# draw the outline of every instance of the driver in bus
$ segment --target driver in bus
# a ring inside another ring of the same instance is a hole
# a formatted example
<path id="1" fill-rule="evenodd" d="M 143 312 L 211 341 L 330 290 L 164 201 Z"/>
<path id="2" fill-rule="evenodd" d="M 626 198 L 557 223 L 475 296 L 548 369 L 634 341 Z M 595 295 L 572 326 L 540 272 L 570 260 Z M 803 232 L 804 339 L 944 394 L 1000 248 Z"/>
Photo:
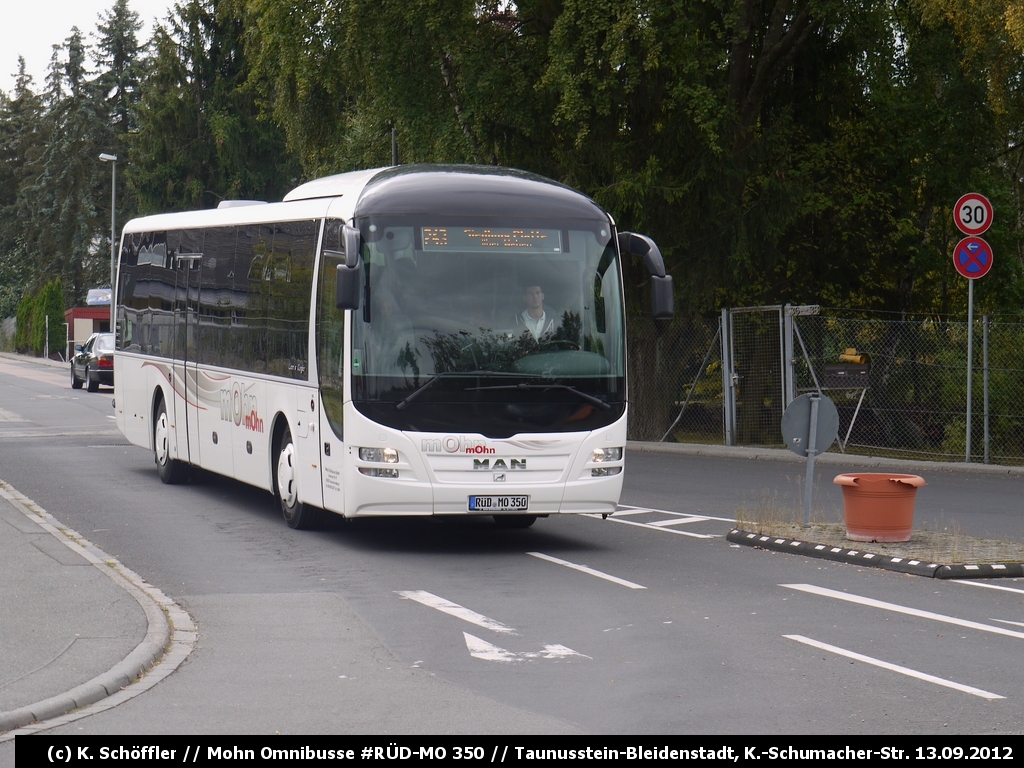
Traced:
<path id="1" fill-rule="evenodd" d="M 542 287 L 538 284 L 530 284 L 525 287 L 523 298 L 525 309 L 515 316 L 515 327 L 518 333 L 528 329 L 535 341 L 539 343 L 543 337 L 553 334 L 557 326 L 557 315 L 548 307 L 544 305 L 544 293 Z"/>

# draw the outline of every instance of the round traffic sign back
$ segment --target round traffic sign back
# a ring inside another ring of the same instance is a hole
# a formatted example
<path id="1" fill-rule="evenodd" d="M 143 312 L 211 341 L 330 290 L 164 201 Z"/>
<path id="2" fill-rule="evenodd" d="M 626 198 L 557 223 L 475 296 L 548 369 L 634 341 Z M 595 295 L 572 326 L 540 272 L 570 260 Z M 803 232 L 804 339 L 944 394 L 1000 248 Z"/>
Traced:
<path id="1" fill-rule="evenodd" d="M 993 209 L 989 200 L 981 194 L 975 193 L 968 193 L 959 198 L 954 208 L 954 219 L 956 226 L 966 235 L 979 235 L 988 230 L 991 225 L 993 217 Z"/>
<path id="2" fill-rule="evenodd" d="M 818 399 L 818 409 L 817 428 L 815 434 L 815 454 L 825 453 L 838 436 L 839 418 L 838 411 L 832 400 L 826 396 L 815 393 L 806 393 L 793 400 L 784 412 L 781 421 L 781 429 L 785 445 L 798 456 L 806 457 L 810 438 L 811 397 Z"/>
<path id="3" fill-rule="evenodd" d="M 993 255 L 991 247 L 984 239 L 977 237 L 968 237 L 961 240 L 954 248 L 953 260 L 955 268 L 964 277 L 970 279 L 977 279 L 988 273 L 992 266 L 993 260 Z"/>

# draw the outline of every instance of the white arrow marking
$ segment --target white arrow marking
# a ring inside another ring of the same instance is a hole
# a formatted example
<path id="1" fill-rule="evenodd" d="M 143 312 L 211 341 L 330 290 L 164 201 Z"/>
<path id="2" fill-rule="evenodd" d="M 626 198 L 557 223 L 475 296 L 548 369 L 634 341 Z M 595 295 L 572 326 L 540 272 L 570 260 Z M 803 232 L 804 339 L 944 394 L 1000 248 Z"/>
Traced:
<path id="1" fill-rule="evenodd" d="M 422 604 L 486 629 L 505 634 L 517 634 L 514 629 L 497 621 L 459 605 L 425 591 L 396 591 L 401 597 L 413 600 Z"/>
<path id="2" fill-rule="evenodd" d="M 801 591 L 886 610 L 922 618 L 934 620 L 968 628 L 1020 639 L 1024 639 L 1024 633 L 1014 631 L 946 615 L 921 610 L 856 595 L 844 593 L 829 589 L 807 584 L 783 584 L 779 586 Z"/>
<path id="3" fill-rule="evenodd" d="M 526 652 L 516 653 L 496 646 L 468 633 L 463 632 L 467 647 L 473 657 L 489 661 L 511 663 L 540 658 L 557 660 L 575 657 L 591 659 L 591 657 L 579 653 L 565 646 L 558 644 L 545 645 L 540 652 Z"/>
<path id="4" fill-rule="evenodd" d="M 991 700 L 996 699 L 1005 699 L 1003 696 L 927 674 L 905 667 L 897 665 L 818 641 L 799 635 L 784 635 L 783 637 L 826 651 L 928 682 L 943 686 Z"/>

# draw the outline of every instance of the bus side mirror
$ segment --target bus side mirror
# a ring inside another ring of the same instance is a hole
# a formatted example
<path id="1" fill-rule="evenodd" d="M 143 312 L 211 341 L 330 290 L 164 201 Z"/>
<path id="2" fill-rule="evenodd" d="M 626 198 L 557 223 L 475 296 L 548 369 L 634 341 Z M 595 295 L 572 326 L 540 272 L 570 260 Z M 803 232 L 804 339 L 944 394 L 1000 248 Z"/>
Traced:
<path id="1" fill-rule="evenodd" d="M 641 256 L 651 276 L 651 314 L 656 319 L 671 319 L 674 315 L 673 283 L 671 275 L 666 274 L 663 258 L 659 248 L 650 237 L 629 232 L 622 232 L 618 234 L 619 253 Z"/>
<path id="2" fill-rule="evenodd" d="M 362 282 L 362 272 L 361 263 L 354 267 L 350 267 L 346 264 L 338 264 L 337 268 L 336 289 L 336 308 L 340 310 L 357 310 L 360 305 Z"/>
<path id="3" fill-rule="evenodd" d="M 356 310 L 360 306 L 362 275 L 362 264 L 360 256 L 361 239 L 359 230 L 344 224 L 343 228 L 344 250 L 345 263 L 338 263 L 336 282 L 336 308 L 342 310 Z M 337 256 L 341 256 L 336 252 L 330 251 L 325 253 Z"/>

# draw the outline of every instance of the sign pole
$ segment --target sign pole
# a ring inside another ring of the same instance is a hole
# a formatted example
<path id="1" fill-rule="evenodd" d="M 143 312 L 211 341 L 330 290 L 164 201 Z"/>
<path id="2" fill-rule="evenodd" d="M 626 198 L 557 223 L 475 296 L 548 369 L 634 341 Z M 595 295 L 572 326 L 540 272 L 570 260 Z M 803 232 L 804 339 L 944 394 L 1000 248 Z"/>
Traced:
<path id="1" fill-rule="evenodd" d="M 810 402 L 810 421 L 808 433 L 806 454 L 807 456 L 804 501 L 803 518 L 803 527 L 809 527 L 811 510 L 813 499 L 813 491 L 814 469 L 816 450 L 816 442 L 818 423 L 818 412 L 820 400 L 820 394 L 811 394 L 809 398 Z"/>
<path id="2" fill-rule="evenodd" d="M 967 236 L 954 247 L 954 268 L 969 282 L 967 345 L 966 431 L 965 462 L 971 463 L 972 431 L 973 353 L 974 292 L 974 281 L 990 272 L 994 258 L 990 245 L 979 237 L 991 227 L 994 212 L 990 200 L 978 193 L 967 193 L 959 198 L 954 207 L 954 222 L 957 228 Z"/>
<path id="3" fill-rule="evenodd" d="M 974 309 L 974 279 L 969 281 L 968 314 L 967 365 L 967 402 L 966 425 L 966 439 L 965 462 L 970 464 L 971 458 L 972 430 L 972 390 L 973 356 L 973 331 Z"/>

